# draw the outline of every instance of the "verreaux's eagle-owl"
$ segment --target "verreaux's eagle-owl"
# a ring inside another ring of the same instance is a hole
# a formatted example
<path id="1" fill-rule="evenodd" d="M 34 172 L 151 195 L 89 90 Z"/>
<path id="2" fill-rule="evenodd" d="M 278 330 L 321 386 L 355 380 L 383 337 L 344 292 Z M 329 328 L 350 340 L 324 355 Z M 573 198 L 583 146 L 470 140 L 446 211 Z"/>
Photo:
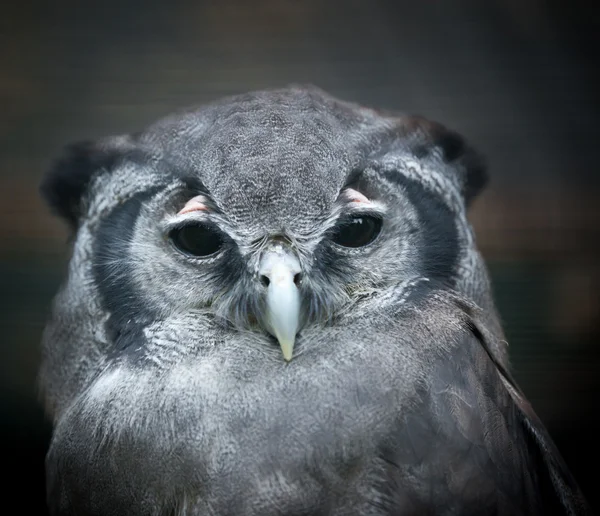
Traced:
<path id="1" fill-rule="evenodd" d="M 47 458 L 48 499 L 52 514 L 69 515 L 475 515 L 587 514 L 586 503 L 548 435 L 508 372 L 507 354 L 486 271 L 465 212 L 487 181 L 481 158 L 458 134 L 423 118 L 375 111 L 335 99 L 315 87 L 290 87 L 232 97 L 169 116 L 139 133 L 72 145 L 44 177 L 41 190 L 48 203 L 72 228 L 72 254 L 66 280 L 55 299 L 43 340 L 41 383 L 54 430 Z"/>

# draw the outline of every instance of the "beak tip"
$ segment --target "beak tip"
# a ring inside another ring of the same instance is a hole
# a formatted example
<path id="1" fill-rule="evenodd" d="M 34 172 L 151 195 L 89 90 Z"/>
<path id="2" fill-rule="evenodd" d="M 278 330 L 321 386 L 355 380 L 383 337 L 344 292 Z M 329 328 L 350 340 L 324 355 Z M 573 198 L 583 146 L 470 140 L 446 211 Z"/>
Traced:
<path id="1" fill-rule="evenodd" d="M 280 344 L 282 352 L 284 359 L 286 362 L 290 362 L 292 360 L 293 354 L 293 345 L 294 345 L 293 341 L 291 342 L 280 342 Z"/>

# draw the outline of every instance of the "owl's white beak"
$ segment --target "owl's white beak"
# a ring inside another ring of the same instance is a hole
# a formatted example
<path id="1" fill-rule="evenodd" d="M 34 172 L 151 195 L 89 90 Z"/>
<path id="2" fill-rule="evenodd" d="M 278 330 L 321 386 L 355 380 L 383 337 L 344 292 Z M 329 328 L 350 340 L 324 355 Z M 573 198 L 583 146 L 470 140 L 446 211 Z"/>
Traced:
<path id="1" fill-rule="evenodd" d="M 261 280 L 267 287 L 267 311 L 265 319 L 268 331 L 278 339 L 285 361 L 291 361 L 295 340 L 299 325 L 300 315 L 300 294 L 297 284 L 301 269 L 297 258 L 282 246 L 278 245 L 265 253 L 261 259 L 259 273 Z"/>

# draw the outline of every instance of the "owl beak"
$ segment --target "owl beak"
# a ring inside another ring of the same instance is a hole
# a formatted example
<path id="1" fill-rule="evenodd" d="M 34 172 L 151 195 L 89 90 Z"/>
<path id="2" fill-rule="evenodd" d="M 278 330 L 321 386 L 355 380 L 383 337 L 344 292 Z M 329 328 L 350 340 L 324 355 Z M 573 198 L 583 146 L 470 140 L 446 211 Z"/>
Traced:
<path id="1" fill-rule="evenodd" d="M 301 268 L 297 258 L 288 251 L 284 250 L 283 246 L 277 246 L 262 256 L 259 268 L 260 279 L 267 289 L 265 322 L 267 331 L 277 338 L 283 353 L 284 359 L 289 362 L 292 357 L 296 335 L 299 327 L 300 313 L 300 293 L 297 285 Z"/>

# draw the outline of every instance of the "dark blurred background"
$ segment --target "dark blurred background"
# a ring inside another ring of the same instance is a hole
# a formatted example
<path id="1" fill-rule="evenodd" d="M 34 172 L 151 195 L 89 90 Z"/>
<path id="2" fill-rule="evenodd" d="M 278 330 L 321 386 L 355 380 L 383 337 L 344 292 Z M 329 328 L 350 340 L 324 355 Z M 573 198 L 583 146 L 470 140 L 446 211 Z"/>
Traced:
<path id="1" fill-rule="evenodd" d="M 598 508 L 597 480 L 599 367 L 600 305 L 600 176 L 597 165 L 600 131 L 599 15 L 595 2 L 543 0 L 343 0 L 295 0 L 146 2 L 13 2 L 0 7 L 0 255 L 1 312 L 0 401 L 3 470 L 9 475 L 4 503 L 19 491 L 19 513 L 44 514 L 44 456 L 50 433 L 35 391 L 40 337 L 49 304 L 61 280 L 68 257 L 65 228 L 49 215 L 36 194 L 39 178 L 64 144 L 77 140 L 136 130 L 173 109 L 234 93 L 291 83 L 313 83 L 337 96 L 369 105 L 424 115 L 460 131 L 487 156 L 493 182 L 473 207 L 471 218 L 492 273 L 498 305 L 505 322 L 515 374 L 592 503 Z"/>

